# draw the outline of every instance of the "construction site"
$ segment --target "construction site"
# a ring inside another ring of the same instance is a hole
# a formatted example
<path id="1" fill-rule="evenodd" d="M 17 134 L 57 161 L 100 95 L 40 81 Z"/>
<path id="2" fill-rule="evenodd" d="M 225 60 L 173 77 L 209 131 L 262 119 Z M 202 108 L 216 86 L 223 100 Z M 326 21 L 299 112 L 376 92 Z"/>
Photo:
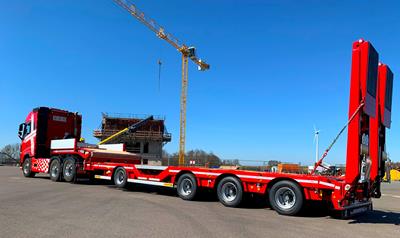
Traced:
<path id="1" fill-rule="evenodd" d="M 150 120 L 136 131 L 127 133 L 113 140 L 108 141 L 105 143 L 122 143 L 126 146 L 126 151 L 139 154 L 144 158 L 142 162 L 143 164 L 156 165 L 161 165 L 162 161 L 163 146 L 167 143 L 171 141 L 171 134 L 168 132 L 164 123 L 165 119 L 162 117 L 154 117 L 154 119 Z M 116 133 L 149 117 L 149 116 L 115 114 L 114 114 L 102 113 L 102 120 L 100 128 L 93 131 L 93 136 L 101 141 L 105 140 Z"/>
<path id="2" fill-rule="evenodd" d="M 3 108 L 8 115 L 0 125 L 3 133 L 0 139 L 0 199 L 0 237 L 234 237 L 397 237 L 400 233 L 400 150 L 396 147 L 399 138 L 396 75 L 400 64 L 394 41 L 400 40 L 400 34 L 394 32 L 391 41 L 382 26 L 400 27 L 400 19 L 394 11 L 400 4 L 340 3 L 336 9 L 325 3 L 245 2 L 173 2 L 121 0 L 85 1 L 77 3 L 44 1 L 45 5 L 32 2 L 5 3 L 4 21 L 12 27 L 0 27 L 6 38 L 4 69 L 5 89 L 0 100 L 16 102 Z"/>

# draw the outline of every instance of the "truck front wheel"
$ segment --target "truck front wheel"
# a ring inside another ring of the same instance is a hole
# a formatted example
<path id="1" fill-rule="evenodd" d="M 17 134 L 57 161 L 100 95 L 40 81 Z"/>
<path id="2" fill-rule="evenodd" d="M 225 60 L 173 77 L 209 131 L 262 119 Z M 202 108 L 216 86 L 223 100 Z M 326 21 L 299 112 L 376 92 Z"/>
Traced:
<path id="1" fill-rule="evenodd" d="M 284 181 L 280 181 L 273 185 L 269 192 L 269 200 L 272 207 L 275 211 L 282 215 L 295 215 L 299 213 L 303 206 L 304 199 L 303 194 L 300 187 L 295 183 L 291 181 L 282 180 Z"/>
<path id="2" fill-rule="evenodd" d="M 75 182 L 76 178 L 76 163 L 74 158 L 66 158 L 68 159 L 64 160 L 63 171 L 63 176 L 65 181 L 70 182 Z"/>
<path id="3" fill-rule="evenodd" d="M 23 174 L 26 177 L 34 177 L 35 175 L 35 173 L 31 171 L 31 160 L 30 158 L 26 158 L 24 161 L 22 166 Z"/>
<path id="4" fill-rule="evenodd" d="M 52 181 L 57 182 L 61 180 L 61 164 L 59 159 L 53 159 L 51 163 L 50 162 L 49 172 L 50 178 Z"/>

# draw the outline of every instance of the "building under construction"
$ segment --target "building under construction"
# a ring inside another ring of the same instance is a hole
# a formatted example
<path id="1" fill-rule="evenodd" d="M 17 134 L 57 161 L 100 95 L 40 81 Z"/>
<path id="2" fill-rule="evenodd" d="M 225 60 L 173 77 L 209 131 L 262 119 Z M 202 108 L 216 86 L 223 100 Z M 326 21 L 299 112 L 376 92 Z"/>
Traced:
<path id="1" fill-rule="evenodd" d="M 164 123 L 165 119 L 161 117 L 155 117 L 143 124 L 134 131 L 128 131 L 113 139 L 106 142 L 106 143 L 124 143 L 128 152 L 140 154 L 143 158 L 143 163 L 153 165 L 161 165 L 163 145 L 171 141 L 171 134 L 167 132 L 166 128 Z M 93 135 L 95 137 L 102 141 L 120 131 L 131 126 L 143 121 L 146 116 L 137 115 L 115 114 L 102 113 L 102 122 L 99 129 L 94 130 Z"/>

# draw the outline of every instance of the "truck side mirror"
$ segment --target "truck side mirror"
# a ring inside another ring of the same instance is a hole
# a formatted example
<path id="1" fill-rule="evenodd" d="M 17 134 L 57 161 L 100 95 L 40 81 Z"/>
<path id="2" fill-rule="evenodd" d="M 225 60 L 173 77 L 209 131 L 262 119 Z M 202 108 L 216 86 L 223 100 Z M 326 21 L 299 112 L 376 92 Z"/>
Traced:
<path id="1" fill-rule="evenodd" d="M 19 125 L 18 136 L 22 141 L 24 138 L 24 134 L 26 125 L 24 124 L 26 123 L 22 123 Z"/>

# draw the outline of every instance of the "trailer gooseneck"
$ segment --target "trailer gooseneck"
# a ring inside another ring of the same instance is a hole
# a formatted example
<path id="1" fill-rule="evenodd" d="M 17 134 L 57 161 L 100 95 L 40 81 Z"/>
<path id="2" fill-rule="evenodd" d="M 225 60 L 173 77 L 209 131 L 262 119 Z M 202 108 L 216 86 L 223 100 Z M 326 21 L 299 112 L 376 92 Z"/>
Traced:
<path id="1" fill-rule="evenodd" d="M 333 210 L 338 211 L 346 216 L 372 209 L 371 198 L 381 196 L 380 186 L 384 173 L 384 164 L 386 157 L 386 128 L 390 128 L 392 100 L 393 74 L 388 66 L 379 62 L 379 55 L 371 44 L 363 39 L 353 43 L 347 147 L 346 168 L 346 175 L 338 175 L 334 171 L 325 175 L 261 172 L 227 169 L 216 169 L 182 166 L 154 166 L 144 165 L 140 156 L 126 152 L 123 144 L 110 144 L 92 145 L 79 142 L 81 131 L 81 118 L 79 114 L 57 109 L 42 107 L 33 110 L 19 127 L 19 136 L 22 140 L 20 162 L 24 176 L 32 177 L 37 173 L 48 173 L 53 181 L 63 181 L 74 182 L 80 176 L 89 176 L 93 179 L 112 180 L 117 187 L 124 187 L 129 183 L 135 183 L 176 188 L 178 196 L 186 200 L 193 200 L 199 189 L 207 188 L 215 190 L 221 203 L 229 207 L 237 207 L 242 201 L 245 193 L 249 193 L 267 195 L 273 209 L 283 215 L 295 215 L 301 210 L 306 200 L 321 201 L 328 202 Z M 321 161 L 326 156 L 327 150 Z"/>

